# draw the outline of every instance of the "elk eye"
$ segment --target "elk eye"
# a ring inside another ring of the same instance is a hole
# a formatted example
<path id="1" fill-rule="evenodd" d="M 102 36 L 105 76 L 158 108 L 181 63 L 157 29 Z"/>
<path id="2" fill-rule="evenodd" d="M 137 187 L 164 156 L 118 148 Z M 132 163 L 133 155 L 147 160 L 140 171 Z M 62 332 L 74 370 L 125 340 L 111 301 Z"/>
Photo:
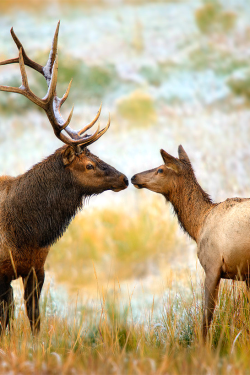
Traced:
<path id="1" fill-rule="evenodd" d="M 163 173 L 163 169 L 158 169 L 157 173 Z"/>
<path id="2" fill-rule="evenodd" d="M 91 170 L 89 169 L 94 169 L 94 166 L 91 164 L 87 164 L 86 169 Z"/>

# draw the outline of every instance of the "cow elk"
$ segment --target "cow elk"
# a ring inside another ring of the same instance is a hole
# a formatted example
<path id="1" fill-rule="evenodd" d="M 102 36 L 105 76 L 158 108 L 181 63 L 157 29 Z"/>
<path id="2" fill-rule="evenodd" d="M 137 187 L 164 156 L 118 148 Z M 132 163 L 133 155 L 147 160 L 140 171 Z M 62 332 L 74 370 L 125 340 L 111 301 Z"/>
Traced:
<path id="1" fill-rule="evenodd" d="M 81 208 L 85 198 L 110 190 L 117 192 L 127 188 L 128 181 L 126 176 L 91 153 L 87 147 L 100 138 L 108 129 L 110 125 L 110 120 L 106 127 L 99 131 L 99 127 L 91 136 L 85 133 L 95 124 L 99 117 L 101 108 L 92 122 L 78 131 L 73 130 L 69 125 L 73 110 L 65 122 L 59 110 L 69 94 L 71 82 L 66 92 L 62 98 L 57 97 L 56 90 L 58 65 L 57 54 L 57 46 L 59 27 L 58 23 L 54 37 L 48 61 L 44 67 L 31 60 L 27 55 L 22 45 L 12 29 L 11 34 L 19 50 L 19 57 L 1 62 L 0 65 L 19 63 L 23 85 L 19 87 L 0 86 L 0 90 L 22 94 L 45 111 L 55 134 L 65 145 L 58 149 L 50 156 L 30 169 L 25 173 L 16 177 L 4 176 L 0 177 L 0 240 L 1 244 L 0 253 L 0 309 L 1 333 L 9 323 L 9 318 L 13 310 L 13 293 L 11 285 L 12 280 L 22 277 L 24 286 L 24 298 L 27 313 L 33 333 L 38 332 L 40 328 L 39 299 L 44 281 L 44 265 L 50 246 L 60 238 L 76 213 Z M 48 86 L 48 91 L 43 99 L 36 96 L 29 87 L 25 65 L 30 67 L 44 76 Z"/>
<path id="2" fill-rule="evenodd" d="M 165 163 L 157 168 L 133 175 L 131 181 L 136 188 L 145 188 L 162 195 L 172 204 L 181 226 L 197 244 L 197 251 L 199 260 L 205 272 L 205 307 L 203 315 L 203 338 L 205 339 L 211 322 L 218 294 L 220 279 L 229 279 L 245 281 L 249 291 L 250 283 L 249 267 L 250 261 L 250 198 L 230 198 L 220 203 L 213 203 L 209 196 L 201 187 L 197 181 L 188 155 L 180 144 L 178 151 L 179 158 L 175 158 L 163 150 L 159 151 Z"/>

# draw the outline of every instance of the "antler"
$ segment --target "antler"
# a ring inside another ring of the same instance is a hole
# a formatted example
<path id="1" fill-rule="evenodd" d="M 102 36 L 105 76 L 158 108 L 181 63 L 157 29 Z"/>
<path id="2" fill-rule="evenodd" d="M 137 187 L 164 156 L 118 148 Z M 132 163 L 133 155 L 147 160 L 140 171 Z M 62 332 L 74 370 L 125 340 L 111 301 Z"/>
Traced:
<path id="1" fill-rule="evenodd" d="M 20 87 L 0 86 L 0 91 L 12 92 L 21 94 L 25 96 L 34 103 L 40 107 L 43 108 L 53 128 L 55 135 L 63 142 L 76 148 L 77 152 L 81 152 L 80 147 L 77 146 L 88 146 L 100 138 L 108 129 L 110 125 L 110 117 L 106 127 L 99 131 L 99 126 L 93 135 L 82 135 L 95 124 L 99 117 L 101 112 L 101 105 L 94 120 L 83 128 L 77 131 L 70 128 L 69 124 L 73 114 L 73 107 L 66 121 L 65 122 L 60 112 L 60 108 L 68 97 L 71 86 L 72 80 L 71 80 L 65 93 L 61 99 L 56 94 L 56 89 L 58 68 L 57 47 L 59 29 L 60 21 L 59 21 L 55 32 L 48 60 L 45 66 L 40 65 L 29 58 L 26 53 L 21 43 L 15 34 L 12 27 L 11 31 L 11 35 L 19 50 L 19 57 L 0 62 L 0 65 L 19 63 L 22 80 L 22 84 Z M 48 87 L 48 91 L 44 98 L 40 98 L 33 93 L 29 87 L 25 66 L 26 65 L 43 75 L 46 80 Z M 64 129 L 69 136 L 69 137 L 62 133 Z"/>

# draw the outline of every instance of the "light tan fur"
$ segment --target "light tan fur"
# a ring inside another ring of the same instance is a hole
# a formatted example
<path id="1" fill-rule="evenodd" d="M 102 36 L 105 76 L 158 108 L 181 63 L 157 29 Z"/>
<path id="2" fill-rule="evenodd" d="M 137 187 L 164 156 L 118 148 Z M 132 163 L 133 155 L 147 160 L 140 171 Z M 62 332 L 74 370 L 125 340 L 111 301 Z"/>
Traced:
<path id="1" fill-rule="evenodd" d="M 249 290 L 250 280 L 250 199 L 238 198 L 232 198 L 220 203 L 213 203 L 209 197 L 202 189 L 198 183 L 195 176 L 189 159 L 182 146 L 179 146 L 179 159 L 170 155 L 163 150 L 160 151 L 165 164 L 155 169 L 137 174 L 131 178 L 131 182 L 138 188 L 145 188 L 164 195 L 166 199 L 172 203 L 180 223 L 184 230 L 197 242 L 197 252 L 199 260 L 205 272 L 205 307 L 203 317 L 203 337 L 206 338 L 208 328 L 211 322 L 218 294 L 220 278 L 245 281 Z"/>

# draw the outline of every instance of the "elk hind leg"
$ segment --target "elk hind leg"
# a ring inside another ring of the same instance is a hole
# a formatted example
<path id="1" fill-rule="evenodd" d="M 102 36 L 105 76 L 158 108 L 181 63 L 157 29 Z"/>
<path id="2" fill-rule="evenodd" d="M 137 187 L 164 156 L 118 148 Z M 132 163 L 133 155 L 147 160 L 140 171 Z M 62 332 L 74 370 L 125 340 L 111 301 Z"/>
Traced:
<path id="1" fill-rule="evenodd" d="M 13 317 L 14 313 L 14 305 L 13 290 L 10 284 L 10 281 L 8 281 L 4 280 L 0 282 L 0 334 L 6 329 L 10 322 L 10 317 Z"/>
<path id="2" fill-rule="evenodd" d="M 25 302 L 26 310 L 30 323 L 31 329 L 33 334 L 40 332 L 40 321 L 39 300 L 44 281 L 44 270 L 42 269 L 36 271 L 32 268 L 28 276 L 23 278 L 24 290 L 24 298 Z"/>
<path id="3" fill-rule="evenodd" d="M 203 339 L 205 340 L 206 338 L 209 326 L 210 326 L 214 311 L 215 305 L 217 301 L 219 287 L 220 279 L 220 275 L 214 276 L 215 275 L 208 276 L 210 275 L 206 275 L 205 284 L 205 307 L 203 315 Z"/>
<path id="4" fill-rule="evenodd" d="M 246 292 L 247 301 L 250 302 L 250 277 L 248 273 L 248 276 L 246 280 L 245 279 L 246 285 L 246 290 L 247 294 Z"/>

